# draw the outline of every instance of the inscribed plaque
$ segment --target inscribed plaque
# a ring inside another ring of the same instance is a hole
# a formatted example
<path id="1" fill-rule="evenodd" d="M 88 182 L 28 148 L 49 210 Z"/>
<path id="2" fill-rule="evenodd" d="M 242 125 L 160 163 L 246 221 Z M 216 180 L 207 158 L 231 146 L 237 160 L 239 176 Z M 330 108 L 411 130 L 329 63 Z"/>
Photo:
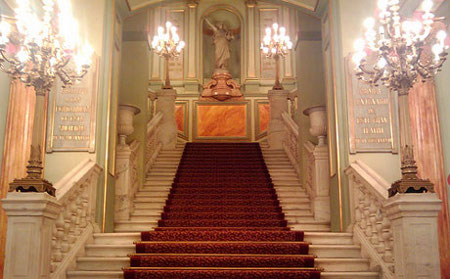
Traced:
<path id="1" fill-rule="evenodd" d="M 272 26 L 274 23 L 278 22 L 278 9 L 260 9 L 259 11 L 260 41 L 265 35 L 265 29 Z M 271 58 L 267 58 L 264 53 L 260 52 L 260 73 L 261 79 L 275 79 L 275 60 Z"/>
<path id="2" fill-rule="evenodd" d="M 350 150 L 351 153 L 364 152 L 386 152 L 397 153 L 396 135 L 392 123 L 393 119 L 393 115 L 391 93 L 389 89 L 382 85 L 374 86 L 357 79 L 351 59 L 347 57 L 346 61 L 348 113 Z"/>
<path id="3" fill-rule="evenodd" d="M 95 57 L 90 69 L 84 78 L 78 83 L 62 89 L 62 82 L 57 79 L 53 94 L 52 116 L 49 120 L 49 127 L 47 135 L 47 152 L 62 151 L 82 151 L 95 152 L 95 136 L 96 114 L 98 71 L 98 57 Z"/>
<path id="4" fill-rule="evenodd" d="M 184 51 L 181 51 L 180 55 L 176 57 L 169 59 L 169 75 L 171 80 L 184 80 Z M 167 10 L 166 13 L 166 21 L 170 21 L 177 29 L 177 32 L 181 40 L 185 40 L 184 35 L 185 34 L 184 29 L 185 23 L 184 10 Z"/>

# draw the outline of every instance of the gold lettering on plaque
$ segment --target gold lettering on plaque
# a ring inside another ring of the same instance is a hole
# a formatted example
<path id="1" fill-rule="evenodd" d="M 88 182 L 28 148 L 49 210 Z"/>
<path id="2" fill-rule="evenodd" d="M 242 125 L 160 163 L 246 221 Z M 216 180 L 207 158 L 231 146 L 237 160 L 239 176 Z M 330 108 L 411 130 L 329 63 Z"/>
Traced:
<path id="1" fill-rule="evenodd" d="M 95 57 L 94 62 L 88 73 L 81 82 L 66 88 L 62 88 L 59 80 L 53 91 L 53 97 L 52 116 L 49 120 L 49 125 L 47 143 L 47 152 L 60 151 L 84 151 L 95 152 L 95 135 L 97 87 L 98 73 L 98 58 Z"/>
<path id="2" fill-rule="evenodd" d="M 390 152 L 397 153 L 396 131 L 392 125 L 393 113 L 391 101 L 391 94 L 387 88 L 381 85 L 377 87 L 363 82 L 357 79 L 353 69 L 354 65 L 352 63 L 347 57 L 346 61 L 348 111 L 350 151 L 351 153 L 362 152 Z"/>

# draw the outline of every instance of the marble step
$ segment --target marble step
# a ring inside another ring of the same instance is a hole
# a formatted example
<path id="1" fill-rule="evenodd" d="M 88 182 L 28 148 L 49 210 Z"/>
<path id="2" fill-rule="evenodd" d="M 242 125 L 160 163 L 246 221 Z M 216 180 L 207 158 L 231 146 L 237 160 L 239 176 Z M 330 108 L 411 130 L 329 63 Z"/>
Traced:
<path id="1" fill-rule="evenodd" d="M 88 257 L 84 256 L 77 259 L 77 270 L 86 271 L 120 271 L 124 267 L 130 267 L 130 257 Z"/>
<path id="2" fill-rule="evenodd" d="M 165 204 L 166 200 L 167 200 L 167 196 L 159 196 L 161 197 L 149 198 L 135 198 L 134 200 L 134 204 L 136 208 L 142 208 L 141 205 L 150 204 L 156 204 L 154 203 L 161 204 Z"/>
<path id="3" fill-rule="evenodd" d="M 173 182 L 174 181 L 163 180 L 165 181 L 147 181 L 142 185 L 145 186 L 171 186 Z"/>
<path id="4" fill-rule="evenodd" d="M 155 220 L 151 221 L 121 221 L 115 222 L 114 231 L 117 232 L 136 232 L 147 231 L 152 229 L 157 226 L 159 218 L 155 218 Z"/>
<path id="5" fill-rule="evenodd" d="M 309 253 L 316 256 L 320 258 L 361 258 L 361 247 L 356 245 L 317 245 L 313 244 L 309 246 Z"/>
<path id="6" fill-rule="evenodd" d="M 311 243 L 315 245 L 352 245 L 353 243 L 353 235 L 352 233 L 340 232 L 305 232 L 304 242 L 305 241 Z"/>
<path id="7" fill-rule="evenodd" d="M 311 221 L 302 221 L 298 223 L 292 223 L 289 217 L 285 218 L 288 222 L 288 226 L 292 228 L 294 230 L 298 230 L 307 231 L 318 232 L 322 231 L 323 232 L 328 232 L 331 230 L 329 222 Z"/>
<path id="8" fill-rule="evenodd" d="M 163 209 L 165 205 L 165 199 L 164 202 L 146 203 L 138 203 L 134 204 L 134 213 L 139 214 L 140 214 L 143 212 L 147 212 L 150 210 L 159 210 L 162 212 Z"/>
<path id="9" fill-rule="evenodd" d="M 93 236 L 94 240 L 93 244 L 98 245 L 132 245 L 134 241 L 138 241 L 142 238 L 141 237 L 140 233 L 95 233 Z"/>
<path id="10" fill-rule="evenodd" d="M 357 272 L 359 271 L 353 272 L 333 272 L 323 271 L 325 272 L 321 272 L 321 279 L 379 279 L 381 275 L 377 272 L 363 271 Z"/>
<path id="11" fill-rule="evenodd" d="M 67 274 L 67 278 L 70 279 L 119 279 L 123 279 L 123 271 L 82 271 L 76 270 L 74 271 L 68 271 Z"/>
<path id="12" fill-rule="evenodd" d="M 323 268 L 328 272 L 341 271 L 347 271 L 345 272 L 354 271 L 368 271 L 369 267 L 369 260 L 360 258 L 315 258 L 315 266 Z"/>
<path id="13" fill-rule="evenodd" d="M 116 244 L 112 245 L 94 244 L 88 244 L 85 248 L 85 255 L 88 257 L 125 257 L 130 254 L 136 252 L 136 248 L 134 244 Z"/>
<path id="14" fill-rule="evenodd" d="M 136 194 L 136 198 L 150 198 L 161 197 L 165 197 L 167 198 L 170 192 L 169 187 L 166 187 L 169 189 L 165 190 L 161 191 L 162 190 L 156 190 L 154 189 L 150 191 L 140 191 Z"/>
<path id="15" fill-rule="evenodd" d="M 304 209 L 310 210 L 310 203 L 309 201 L 304 203 L 283 203 L 281 200 L 280 205 L 282 208 L 283 212 L 286 212 L 290 210 L 306 210 Z"/>
<path id="16" fill-rule="evenodd" d="M 138 190 L 138 194 L 142 194 L 143 195 L 154 192 L 166 192 L 168 193 L 172 187 L 171 185 L 169 186 L 144 186 L 140 189 Z"/>

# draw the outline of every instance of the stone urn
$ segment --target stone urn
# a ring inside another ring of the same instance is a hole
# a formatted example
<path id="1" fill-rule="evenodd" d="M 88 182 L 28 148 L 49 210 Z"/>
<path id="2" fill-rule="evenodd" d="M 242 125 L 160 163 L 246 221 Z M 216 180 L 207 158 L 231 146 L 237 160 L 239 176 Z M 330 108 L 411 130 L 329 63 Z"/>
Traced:
<path id="1" fill-rule="evenodd" d="M 327 134 L 327 122 L 326 107 L 324 106 L 315 106 L 306 109 L 302 112 L 306 115 L 309 116 L 310 120 L 310 130 L 311 135 L 318 137 L 319 142 L 318 145 L 324 145 L 325 143 L 325 138 Z"/>
<path id="2" fill-rule="evenodd" d="M 139 112 L 140 114 L 140 109 L 137 107 L 132 105 L 124 104 L 120 104 L 119 106 L 118 113 L 118 117 L 117 130 L 119 137 L 119 145 L 122 146 L 127 146 L 126 142 L 126 138 L 133 133 L 134 129 L 133 123 L 134 117 L 135 114 L 136 116 Z"/>

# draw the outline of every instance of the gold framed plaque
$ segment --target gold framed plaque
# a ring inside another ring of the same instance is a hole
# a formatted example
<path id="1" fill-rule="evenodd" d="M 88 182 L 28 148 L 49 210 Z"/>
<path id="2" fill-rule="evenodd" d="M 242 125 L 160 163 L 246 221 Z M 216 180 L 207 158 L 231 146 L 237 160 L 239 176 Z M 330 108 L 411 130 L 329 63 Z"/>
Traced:
<path id="1" fill-rule="evenodd" d="M 50 152 L 66 151 L 95 152 L 96 113 L 97 107 L 98 74 L 99 60 L 99 56 L 94 56 L 92 65 L 85 77 L 78 83 L 63 89 L 61 81 L 57 80 L 53 90 L 52 99 L 51 116 L 48 122 L 46 152 Z"/>

